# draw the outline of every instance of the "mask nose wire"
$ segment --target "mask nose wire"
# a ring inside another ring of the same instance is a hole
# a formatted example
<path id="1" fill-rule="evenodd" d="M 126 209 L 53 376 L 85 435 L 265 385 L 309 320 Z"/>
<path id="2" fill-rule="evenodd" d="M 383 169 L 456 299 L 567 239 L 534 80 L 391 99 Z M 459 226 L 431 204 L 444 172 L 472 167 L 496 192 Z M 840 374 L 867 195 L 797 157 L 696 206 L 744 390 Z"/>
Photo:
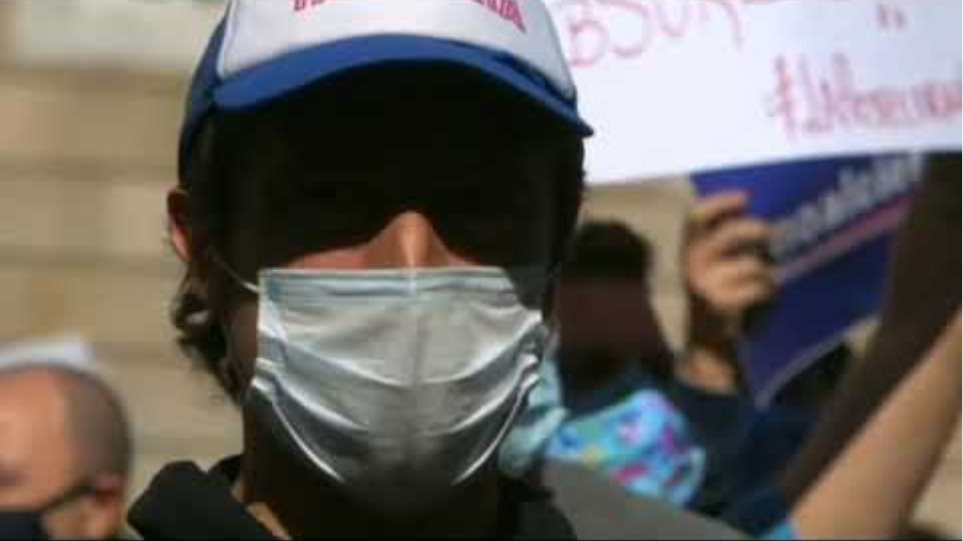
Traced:
<path id="1" fill-rule="evenodd" d="M 215 251 L 211 251 L 210 256 L 217 266 L 219 267 L 235 281 L 239 285 L 254 295 L 259 296 L 261 293 L 260 287 L 250 282 L 245 279 Z M 555 264 L 550 267 L 546 273 L 542 284 L 543 292 L 561 275 L 561 264 Z"/>

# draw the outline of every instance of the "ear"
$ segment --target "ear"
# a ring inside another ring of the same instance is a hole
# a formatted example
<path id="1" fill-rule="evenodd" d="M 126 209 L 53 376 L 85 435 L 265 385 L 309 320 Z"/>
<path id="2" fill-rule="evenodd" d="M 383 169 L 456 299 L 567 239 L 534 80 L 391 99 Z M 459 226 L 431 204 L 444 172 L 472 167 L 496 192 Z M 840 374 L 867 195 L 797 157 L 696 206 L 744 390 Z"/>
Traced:
<path id="1" fill-rule="evenodd" d="M 88 539 L 108 539 L 115 538 L 123 526 L 125 518 L 124 506 L 125 502 L 125 481 L 121 476 L 114 474 L 99 475 L 93 482 L 92 493 L 88 501 L 84 521 L 84 531 Z"/>
<path id="2" fill-rule="evenodd" d="M 191 263 L 191 233 L 189 221 L 189 211 L 190 195 L 180 187 L 175 187 L 168 192 L 167 199 L 168 227 L 171 245 L 180 260 L 186 264 Z"/>

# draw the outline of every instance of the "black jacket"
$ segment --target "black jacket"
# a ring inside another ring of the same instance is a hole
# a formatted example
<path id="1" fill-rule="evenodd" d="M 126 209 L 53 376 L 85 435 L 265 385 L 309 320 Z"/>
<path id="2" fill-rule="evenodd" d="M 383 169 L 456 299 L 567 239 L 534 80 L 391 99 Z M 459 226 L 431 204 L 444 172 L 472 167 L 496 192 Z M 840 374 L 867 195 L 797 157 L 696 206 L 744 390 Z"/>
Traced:
<path id="1" fill-rule="evenodd" d="M 647 539 L 736 539 L 741 537 L 728 527 L 662 503 L 632 495 L 621 487 L 584 468 L 550 461 L 542 470 L 542 482 L 547 488 L 519 481 L 503 479 L 502 537 L 510 539 L 572 539 L 576 538 Z M 231 484 L 238 474 L 239 460 L 235 457 L 221 462 L 209 472 L 204 472 L 191 462 L 179 462 L 168 465 L 159 472 L 129 512 L 129 523 L 145 539 L 273 539 L 272 534 L 231 495 Z"/>
<path id="2" fill-rule="evenodd" d="M 221 462 L 209 472 L 203 472 L 192 462 L 177 462 L 164 467 L 153 479 L 145 492 L 134 504 L 129 513 L 129 524 L 146 539 L 273 539 L 272 534 L 243 507 L 231 494 L 231 483 L 238 476 L 239 460 L 235 457 Z M 505 538 L 516 539 L 574 539 L 574 532 L 569 522 L 552 504 L 548 491 L 520 482 L 504 479 L 502 484 L 505 504 L 500 515 L 501 529 Z"/>

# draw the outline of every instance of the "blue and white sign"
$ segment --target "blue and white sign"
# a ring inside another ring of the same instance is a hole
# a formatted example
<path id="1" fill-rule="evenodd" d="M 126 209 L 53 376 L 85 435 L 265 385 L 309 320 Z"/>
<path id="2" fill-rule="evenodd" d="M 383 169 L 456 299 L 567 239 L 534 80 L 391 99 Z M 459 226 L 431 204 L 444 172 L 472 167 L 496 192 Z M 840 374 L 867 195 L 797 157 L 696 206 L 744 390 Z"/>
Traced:
<path id="1" fill-rule="evenodd" d="M 923 174 L 925 160 L 919 154 L 816 160 L 719 171 L 692 176 L 699 194 L 705 195 L 741 189 L 750 195 L 750 212 L 772 222 L 775 232 L 772 250 L 776 262 L 779 292 L 771 310 L 746 339 L 742 352 L 749 383 L 760 402 L 765 403 L 789 380 L 838 343 L 850 327 L 878 310 L 882 298 L 889 248 L 894 234 L 908 210 L 910 199 Z"/>

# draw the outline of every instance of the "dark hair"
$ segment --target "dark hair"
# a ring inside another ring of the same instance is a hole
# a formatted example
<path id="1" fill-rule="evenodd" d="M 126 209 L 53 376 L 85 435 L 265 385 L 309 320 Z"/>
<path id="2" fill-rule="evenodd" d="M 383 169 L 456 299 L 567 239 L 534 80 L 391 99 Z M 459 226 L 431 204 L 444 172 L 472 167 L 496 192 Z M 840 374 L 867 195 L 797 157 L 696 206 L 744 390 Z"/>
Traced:
<path id="1" fill-rule="evenodd" d="M 361 71 L 306 89 L 270 106 L 245 113 L 214 113 L 207 118 L 196 136 L 186 161 L 181 186 L 188 192 L 191 262 L 173 304 L 172 320 L 179 333 L 178 342 L 187 353 L 217 378 L 222 387 L 234 397 L 241 388 L 224 363 L 228 345 L 220 323 L 228 286 L 208 277 L 221 274 L 212 271 L 211 249 L 222 253 L 231 228 L 235 226 L 235 195 L 229 184 L 241 178 L 281 178 L 296 168 L 298 160 L 323 156 L 322 169 L 343 173 L 386 174 L 384 164 L 390 164 L 395 175 L 418 163 L 421 168 L 444 167 L 461 175 L 489 175 L 518 170 L 520 158 L 534 148 L 549 152 L 554 178 L 545 179 L 557 185 L 556 229 L 552 251 L 555 262 L 560 261 L 575 224 L 583 190 L 583 144 L 579 135 L 546 112 L 471 71 L 451 66 L 389 66 Z M 419 153 L 416 142 L 425 136 L 452 145 L 442 156 Z M 483 152 L 494 148 L 500 152 Z"/>
<path id="2" fill-rule="evenodd" d="M 645 283 L 648 279 L 653 261 L 653 249 L 648 240 L 632 231 L 628 226 L 616 221 L 589 221 L 579 227 L 572 242 L 569 254 L 562 268 L 562 278 L 576 280 L 634 280 Z"/>

